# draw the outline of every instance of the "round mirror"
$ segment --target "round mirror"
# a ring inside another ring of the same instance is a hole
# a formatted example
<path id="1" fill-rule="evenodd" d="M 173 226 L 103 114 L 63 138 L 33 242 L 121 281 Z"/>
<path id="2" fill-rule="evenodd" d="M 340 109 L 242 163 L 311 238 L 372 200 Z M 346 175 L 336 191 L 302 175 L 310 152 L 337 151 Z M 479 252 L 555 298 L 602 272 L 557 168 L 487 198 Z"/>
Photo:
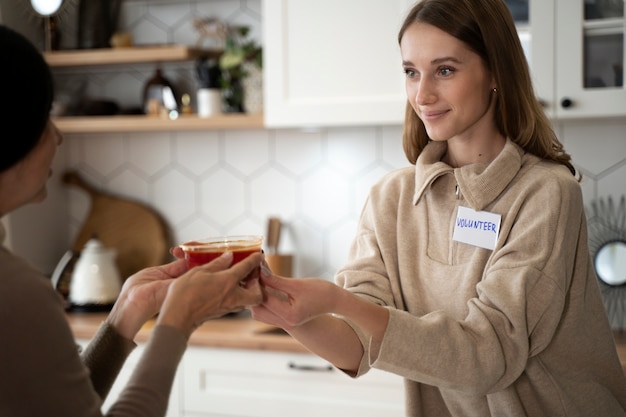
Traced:
<path id="1" fill-rule="evenodd" d="M 626 242 L 622 241 L 612 241 L 604 244 L 597 252 L 595 256 L 594 263 L 595 269 L 599 279 L 605 283 L 612 286 L 618 286 L 626 283 Z"/>
<path id="2" fill-rule="evenodd" d="M 56 13 L 60 8 L 64 0 L 31 0 L 31 4 L 33 8 L 36 12 L 42 16 L 50 16 Z"/>

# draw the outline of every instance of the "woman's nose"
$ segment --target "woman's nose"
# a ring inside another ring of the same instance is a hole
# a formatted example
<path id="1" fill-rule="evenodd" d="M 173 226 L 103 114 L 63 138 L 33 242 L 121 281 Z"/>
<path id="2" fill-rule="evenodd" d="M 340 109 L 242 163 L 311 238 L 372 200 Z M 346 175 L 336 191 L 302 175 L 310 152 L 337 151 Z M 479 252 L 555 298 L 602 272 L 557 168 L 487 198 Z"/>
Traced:
<path id="1" fill-rule="evenodd" d="M 430 104 L 436 100 L 436 95 L 432 83 L 426 79 L 422 79 L 419 83 L 416 93 L 415 98 L 417 105 L 423 105 Z"/>

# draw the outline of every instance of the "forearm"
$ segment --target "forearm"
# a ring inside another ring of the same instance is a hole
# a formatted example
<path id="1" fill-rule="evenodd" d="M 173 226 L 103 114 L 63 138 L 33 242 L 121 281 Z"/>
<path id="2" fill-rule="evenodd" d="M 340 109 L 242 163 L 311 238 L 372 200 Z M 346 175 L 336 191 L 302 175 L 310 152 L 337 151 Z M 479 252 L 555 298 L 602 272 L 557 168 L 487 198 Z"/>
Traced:
<path id="1" fill-rule="evenodd" d="M 325 359 L 338 368 L 348 371 L 356 372 L 363 354 L 363 350 L 357 335 L 349 325 L 344 321 L 331 315 L 323 315 L 304 324 L 288 330 L 288 332 L 297 340 L 313 353 Z"/>
<path id="2" fill-rule="evenodd" d="M 290 334 L 314 353 L 324 358 L 337 367 L 351 373 L 357 373 L 364 351 L 358 336 L 350 325 L 344 320 L 330 314 L 326 314 L 289 330 Z M 370 335 L 374 346 L 379 346 L 386 329 L 389 315 L 387 309 L 362 299 L 348 291 L 340 290 L 331 298 L 335 300 L 332 313 L 344 317 Z"/>
<path id="3" fill-rule="evenodd" d="M 381 306 L 361 298 L 354 294 L 346 290 L 342 290 L 338 294 L 333 313 L 337 314 L 346 318 L 371 336 L 374 343 L 379 344 L 385 333 L 389 317 L 389 313 L 387 309 Z"/>

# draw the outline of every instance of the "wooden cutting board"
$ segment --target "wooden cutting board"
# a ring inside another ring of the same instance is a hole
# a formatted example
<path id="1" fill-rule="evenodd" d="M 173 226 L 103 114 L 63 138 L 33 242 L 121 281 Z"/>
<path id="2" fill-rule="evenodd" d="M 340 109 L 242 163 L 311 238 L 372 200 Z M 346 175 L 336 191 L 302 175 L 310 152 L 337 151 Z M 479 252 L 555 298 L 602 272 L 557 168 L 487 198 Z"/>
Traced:
<path id="1" fill-rule="evenodd" d="M 80 252 L 88 240 L 95 236 L 107 247 L 114 248 L 117 252 L 117 263 L 121 276 L 125 279 L 142 268 L 161 264 L 167 261 L 169 256 L 169 234 L 165 222 L 157 212 L 144 204 L 107 193 L 99 191 L 89 184 L 74 171 L 69 171 L 63 174 L 63 182 L 70 185 L 76 186 L 88 193 L 91 200 L 91 206 L 87 216 L 75 240 L 72 248 L 73 252 Z"/>

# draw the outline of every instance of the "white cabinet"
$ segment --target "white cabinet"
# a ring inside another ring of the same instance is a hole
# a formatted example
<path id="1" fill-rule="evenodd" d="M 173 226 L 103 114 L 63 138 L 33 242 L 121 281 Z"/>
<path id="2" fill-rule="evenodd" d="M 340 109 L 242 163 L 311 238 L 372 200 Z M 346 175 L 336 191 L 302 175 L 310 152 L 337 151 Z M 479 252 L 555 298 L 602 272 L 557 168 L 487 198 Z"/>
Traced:
<path id="1" fill-rule="evenodd" d="M 401 60 L 397 39 L 397 34 L 405 14 L 414 0 L 264 0 L 263 5 L 264 57 L 264 104 L 265 122 L 268 127 L 292 127 L 332 125 L 402 124 L 406 100 Z"/>
<path id="2" fill-rule="evenodd" d="M 352 379 L 312 354 L 190 347 L 184 357 L 182 375 L 184 415 L 188 417 L 224 417 L 228 416 L 247 417 L 335 417 L 355 416 L 366 417 L 404 417 L 404 393 L 402 379 L 395 375 L 375 370 L 358 379 Z"/>
<path id="3" fill-rule="evenodd" d="M 289 127 L 347 125 L 402 124 L 406 100 L 396 33 L 413 0 L 271 0 L 263 1 L 265 122 L 268 127 Z M 517 27 L 528 58 L 537 95 L 542 102 L 549 117 L 559 119 L 626 115 L 626 91 L 623 84 L 625 37 L 624 0 L 506 0 L 517 19 Z"/>
<path id="4" fill-rule="evenodd" d="M 623 83 L 625 47 L 624 36 L 625 31 L 624 0 L 556 0 L 557 15 L 556 26 L 556 84 L 557 118 L 596 116 L 626 116 L 626 90 Z"/>
<path id="5" fill-rule="evenodd" d="M 626 93 L 623 82 L 623 72 L 625 49 L 624 37 L 625 27 L 623 0 L 506 0 L 514 15 L 520 36 L 530 65 L 537 96 L 544 104 L 548 116 L 557 119 L 626 116 Z"/>

